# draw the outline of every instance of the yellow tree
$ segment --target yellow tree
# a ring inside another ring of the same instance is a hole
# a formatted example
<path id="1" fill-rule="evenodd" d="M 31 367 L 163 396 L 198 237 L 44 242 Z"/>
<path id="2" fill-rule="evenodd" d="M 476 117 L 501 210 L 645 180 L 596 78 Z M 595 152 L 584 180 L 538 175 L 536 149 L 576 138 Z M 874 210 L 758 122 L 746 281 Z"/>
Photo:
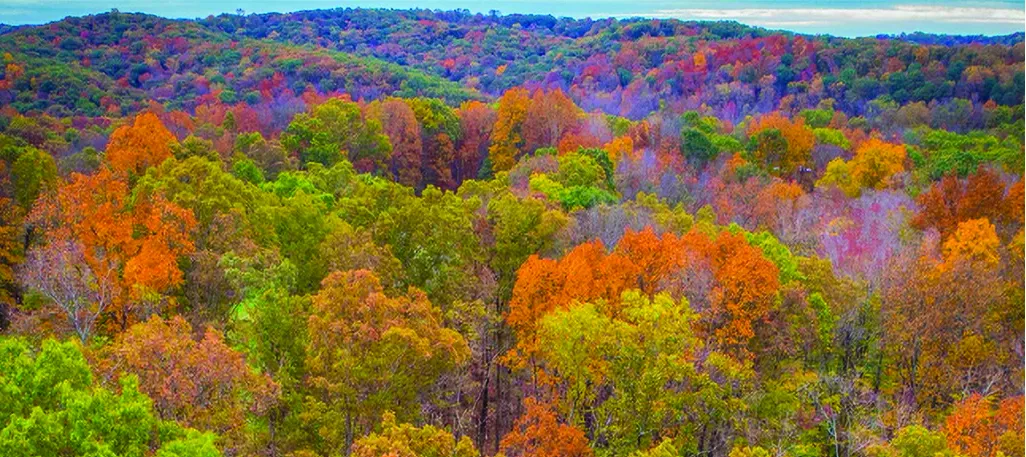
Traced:
<path id="1" fill-rule="evenodd" d="M 489 156 L 493 171 L 504 171 L 512 168 L 519 157 L 520 149 L 524 142 L 522 134 L 522 129 L 530 100 L 527 90 L 522 88 L 514 88 L 505 92 L 498 101 L 497 118 L 492 133 L 492 143 L 489 149 Z"/>
<path id="2" fill-rule="evenodd" d="M 856 184 L 861 188 L 868 188 L 881 189 L 886 187 L 889 183 L 890 178 L 904 170 L 904 164 L 906 156 L 906 149 L 904 145 L 893 144 L 882 141 L 876 138 L 872 138 L 858 147 L 850 165 L 853 178 Z"/>
<path id="3" fill-rule="evenodd" d="M 469 346 L 460 334 L 442 325 L 441 312 L 429 302 L 425 293 L 413 288 L 404 296 L 387 297 L 377 277 L 367 269 L 332 273 L 323 281 L 321 291 L 313 297 L 313 312 L 308 322 L 309 341 L 306 355 L 308 400 L 302 419 L 317 430 L 324 449 L 330 449 L 331 455 L 348 454 L 356 436 L 367 432 L 386 410 L 391 410 L 403 420 L 414 420 L 419 414 L 421 397 L 442 373 L 464 362 L 469 356 Z"/>

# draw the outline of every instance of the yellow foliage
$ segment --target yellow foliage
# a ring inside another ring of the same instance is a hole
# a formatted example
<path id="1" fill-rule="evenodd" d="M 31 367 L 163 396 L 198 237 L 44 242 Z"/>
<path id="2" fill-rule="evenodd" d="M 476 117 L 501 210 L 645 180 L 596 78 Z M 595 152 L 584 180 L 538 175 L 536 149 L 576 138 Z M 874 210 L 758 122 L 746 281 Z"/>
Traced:
<path id="1" fill-rule="evenodd" d="M 998 250 L 1000 243 L 995 227 L 987 218 L 965 220 L 960 223 L 955 231 L 943 244 L 943 250 L 945 265 L 950 266 L 959 261 L 980 262 L 989 266 L 997 266 L 999 259 Z"/>

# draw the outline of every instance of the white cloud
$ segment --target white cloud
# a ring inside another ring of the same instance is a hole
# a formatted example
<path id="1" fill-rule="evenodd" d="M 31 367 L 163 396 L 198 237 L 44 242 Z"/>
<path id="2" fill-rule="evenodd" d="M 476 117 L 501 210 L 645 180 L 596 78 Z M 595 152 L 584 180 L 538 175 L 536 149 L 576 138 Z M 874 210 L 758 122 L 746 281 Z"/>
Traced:
<path id="1" fill-rule="evenodd" d="M 1026 10 L 1001 8 L 900 5 L 887 8 L 751 8 L 729 9 L 694 8 L 662 9 L 644 13 L 616 15 L 622 17 L 636 16 L 698 20 L 734 20 L 760 26 L 775 27 L 822 25 L 856 22 L 889 22 L 893 23 L 908 22 L 1003 24 L 1023 24 L 1026 19 Z"/>

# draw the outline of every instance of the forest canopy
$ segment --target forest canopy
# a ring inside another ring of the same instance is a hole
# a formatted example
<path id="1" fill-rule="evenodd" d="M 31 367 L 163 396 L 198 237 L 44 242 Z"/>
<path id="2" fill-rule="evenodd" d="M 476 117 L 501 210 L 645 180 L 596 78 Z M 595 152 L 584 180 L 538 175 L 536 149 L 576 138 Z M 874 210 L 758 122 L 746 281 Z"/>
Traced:
<path id="1" fill-rule="evenodd" d="M 735 23 L 642 19 L 582 19 L 422 10 L 333 9 L 281 14 L 235 14 L 188 21 L 116 12 L 0 30 L 0 454 L 13 456 L 534 457 L 552 456 L 865 457 L 1024 457 L 1024 35 L 997 37 L 898 36 L 849 39 L 771 31 Z"/>

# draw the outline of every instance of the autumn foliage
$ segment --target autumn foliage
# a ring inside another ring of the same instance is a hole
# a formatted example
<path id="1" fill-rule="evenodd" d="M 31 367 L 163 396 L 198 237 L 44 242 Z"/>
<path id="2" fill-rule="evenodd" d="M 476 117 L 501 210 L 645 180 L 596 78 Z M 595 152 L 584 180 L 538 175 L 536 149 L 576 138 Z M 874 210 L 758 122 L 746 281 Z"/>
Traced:
<path id="1" fill-rule="evenodd" d="M 111 135 L 106 151 L 107 156 L 113 170 L 120 172 L 140 173 L 150 166 L 158 165 L 164 160 L 171 156 L 171 146 L 178 141 L 167 129 L 156 115 L 149 113 L 144 113 L 137 116 L 131 124 L 122 126 L 115 130 Z"/>
<path id="2" fill-rule="evenodd" d="M 581 18 L 418 9 L 342 8 L 284 13 L 224 14 L 197 19 L 172 19 L 119 11 L 0 29 L 0 337 L 0 456 L 305 457 L 671 457 L 1024 457 L 1024 258 L 1023 35 L 959 36 L 918 33 L 853 39 L 778 32 L 731 22 L 689 22 L 666 18 Z"/>
<path id="3" fill-rule="evenodd" d="M 512 431 L 503 438 L 500 447 L 501 451 L 506 455 L 512 457 L 586 457 L 594 455 L 582 430 L 566 424 L 559 423 L 557 418 L 550 406 L 533 398 L 526 398 L 524 402 L 525 413 L 515 422 Z"/>

